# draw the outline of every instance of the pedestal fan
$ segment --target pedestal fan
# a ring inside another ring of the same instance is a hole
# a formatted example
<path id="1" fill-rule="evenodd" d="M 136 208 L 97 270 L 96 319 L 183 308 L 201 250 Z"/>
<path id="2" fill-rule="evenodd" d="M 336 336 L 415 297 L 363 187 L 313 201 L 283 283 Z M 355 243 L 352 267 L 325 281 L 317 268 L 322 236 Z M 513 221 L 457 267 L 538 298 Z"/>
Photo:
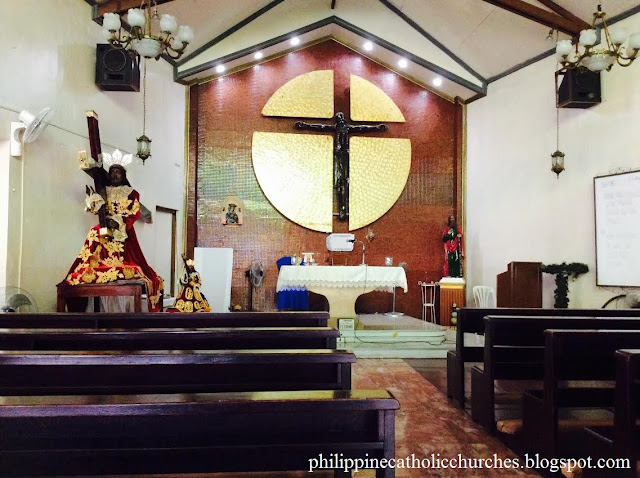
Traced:
<path id="1" fill-rule="evenodd" d="M 249 294 L 249 306 L 248 310 L 253 312 L 253 292 L 255 288 L 259 288 L 261 286 L 264 279 L 264 268 L 262 262 L 258 260 L 253 260 L 249 270 L 245 271 L 245 275 L 249 280 L 250 289 Z"/>

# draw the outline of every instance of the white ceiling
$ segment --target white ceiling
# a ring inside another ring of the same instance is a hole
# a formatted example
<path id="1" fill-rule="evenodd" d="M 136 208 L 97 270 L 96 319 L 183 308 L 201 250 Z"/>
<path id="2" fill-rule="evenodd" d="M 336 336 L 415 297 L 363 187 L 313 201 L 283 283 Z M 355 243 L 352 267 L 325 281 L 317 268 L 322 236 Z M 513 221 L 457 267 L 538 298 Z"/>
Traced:
<path id="1" fill-rule="evenodd" d="M 172 13 L 181 24 L 192 25 L 196 37 L 184 56 L 174 64 L 176 81 L 190 83 L 216 77 L 215 66 L 224 63 L 227 73 L 257 63 L 252 54 L 259 50 L 265 54 L 261 62 L 326 38 L 332 38 L 449 98 L 461 97 L 464 101 L 486 94 L 487 84 L 547 54 L 555 48 L 555 42 L 547 39 L 550 27 L 506 10 L 493 3 L 525 3 L 551 13 L 549 0 L 500 1 L 484 0 L 336 0 L 332 10 L 332 0 L 158 0 L 160 13 Z M 602 6 L 610 23 L 640 11 L 640 0 L 602 0 Z M 556 0 L 556 4 L 590 25 L 598 0 Z M 361 46 L 367 38 L 375 44 L 374 51 L 365 52 Z M 396 65 L 401 56 L 409 59 L 409 65 L 403 70 Z M 431 82 L 438 75 L 444 80 L 441 87 L 435 88 Z M 288 40 L 295 35 L 301 39 L 300 45 L 292 47 Z M 104 8 L 123 2 L 100 0 Z M 559 38 L 570 38 L 562 32 Z M 85 0 L 92 5 L 96 0 Z"/>

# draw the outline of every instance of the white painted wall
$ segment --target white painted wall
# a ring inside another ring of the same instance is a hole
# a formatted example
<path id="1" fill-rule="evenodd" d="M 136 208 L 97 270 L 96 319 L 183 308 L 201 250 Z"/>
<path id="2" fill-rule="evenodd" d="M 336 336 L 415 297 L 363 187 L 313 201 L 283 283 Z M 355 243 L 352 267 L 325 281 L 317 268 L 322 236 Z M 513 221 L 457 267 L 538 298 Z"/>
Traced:
<path id="1" fill-rule="evenodd" d="M 142 92 L 103 92 L 95 86 L 95 44 L 103 41 L 100 26 L 91 20 L 91 6 L 80 0 L 25 0 L 0 2 L 0 16 L 3 20 L 0 32 L 0 42 L 3 46 L 2 73 L 0 81 L 0 173 L 8 169 L 8 181 L 4 173 L 0 182 L 0 198 L 8 195 L 8 204 L 0 200 L 0 277 L 4 277 L 6 259 L 6 284 L 20 286 L 33 294 L 41 311 L 55 310 L 55 285 L 63 279 L 81 247 L 87 231 L 95 222 L 95 217 L 83 211 L 85 184 L 92 184 L 91 179 L 77 168 L 77 150 L 88 150 L 85 110 L 92 109 L 98 111 L 103 152 L 110 152 L 116 147 L 126 152 L 136 152 L 135 140 L 142 132 Z M 140 193 L 143 204 L 152 211 L 159 205 L 179 210 L 178 220 L 181 225 L 184 200 L 185 114 L 185 87 L 173 82 L 172 69 L 166 62 L 151 60 L 148 65 L 147 90 L 147 134 L 152 140 L 152 155 L 145 166 L 138 164 L 129 168 L 128 179 Z M 16 121 L 20 110 L 29 109 L 35 112 L 50 105 L 55 111 L 51 124 L 35 142 L 25 146 L 22 158 L 10 158 L 7 143 L 10 121 Z M 153 226 L 138 221 L 136 228 L 142 249 L 153 267 L 154 248 Z M 182 244 L 182 228 L 178 228 L 178 245 Z M 8 238 L 4 246 L 2 238 L 6 230 Z"/>
<path id="2" fill-rule="evenodd" d="M 619 291 L 596 287 L 593 177 L 611 172 L 617 169 L 640 169 L 638 137 L 640 110 L 640 61 L 627 68 L 616 66 L 609 72 L 602 73 L 602 103 L 590 109 L 560 109 L 560 150 L 565 153 L 565 170 L 558 179 L 550 170 L 552 154 L 556 149 L 556 115 L 554 89 L 555 60 L 552 56 L 489 85 L 487 97 L 468 105 L 466 216 L 466 239 L 468 299 L 473 285 L 496 285 L 496 275 L 504 271 L 510 261 L 539 261 L 543 263 L 580 262 L 589 265 L 591 271 L 569 284 L 570 307 L 598 307 Z M 554 285 L 552 277 L 544 273 L 544 307 L 552 306 Z M 629 31 L 640 31 L 640 14 L 623 21 Z"/>
<path id="3" fill-rule="evenodd" d="M 9 172 L 9 163 L 0 159 L 0 288 L 4 287 L 6 283 L 7 251 L 7 244 L 8 206 Z M 5 158 L 9 153 L 9 140 L 0 139 L 0 158 Z M 8 127 L 5 134 L 9 135 Z"/>

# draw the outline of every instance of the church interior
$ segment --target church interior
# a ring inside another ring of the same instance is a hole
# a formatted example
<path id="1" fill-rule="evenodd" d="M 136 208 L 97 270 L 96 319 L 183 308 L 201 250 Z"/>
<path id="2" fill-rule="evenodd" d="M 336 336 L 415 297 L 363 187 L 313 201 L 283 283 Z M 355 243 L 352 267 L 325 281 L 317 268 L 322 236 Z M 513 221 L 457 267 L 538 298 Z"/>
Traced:
<path id="1" fill-rule="evenodd" d="M 6 343 L 9 357 L 22 351 L 18 334 L 68 333 L 67 348 L 63 355 L 83 350 L 79 331 L 129 333 L 118 315 L 140 320 L 139 330 L 160 328 L 164 317 L 186 317 L 182 331 L 218 333 L 229 316 L 248 321 L 245 327 L 272 328 L 282 314 L 285 327 L 302 328 L 293 314 L 321 315 L 332 334 L 327 348 L 350 353 L 332 397 L 364 390 L 384 391 L 387 425 L 382 456 L 430 458 L 429 467 L 364 470 L 353 476 L 399 477 L 464 476 L 634 476 L 640 445 L 635 438 L 631 452 L 612 437 L 603 453 L 592 431 L 531 446 L 540 393 L 548 394 L 549 342 L 578 339 L 548 332 L 557 329 L 613 329 L 604 346 L 594 346 L 587 332 L 562 363 L 589 362 L 611 347 L 596 378 L 568 367 L 566 380 L 609 380 L 609 392 L 618 391 L 623 359 L 631 371 L 634 355 L 616 351 L 639 348 L 640 284 L 640 169 L 632 133 L 640 114 L 640 93 L 635 93 L 640 39 L 640 1 L 628 0 L 203 0 L 6 0 L 0 2 L 3 78 L 0 94 L 0 285 L 0 311 L 27 313 L 20 328 L 0 312 L 0 344 Z M 309 471 L 274 466 L 285 453 L 268 452 L 264 468 L 246 446 L 247 468 L 185 467 L 174 456 L 168 468 L 133 466 L 60 470 L 71 475 L 298 477 Z M 632 456 L 631 470 L 589 470 L 587 465 L 551 470 L 549 466 L 450 468 L 433 464 L 435 458 L 523 460 L 527 453 L 551 458 Z M 233 346 L 206 346 L 227 360 L 256 360 L 254 372 L 240 365 L 234 373 L 258 379 L 261 363 L 249 353 L 263 337 L 257 329 Z M 614 402 L 596 412 L 560 411 L 561 420 L 619 421 Z M 1 456 L 10 440 L 0 439 L 0 476 L 38 476 L 38 464 L 20 468 Z M 206 391 L 256 395 L 281 391 L 264 377 L 261 388 L 208 387 Z M 503 355 L 492 356 L 493 339 L 518 342 L 512 362 L 501 368 Z M 22 403 L 0 383 L 0 416 Z M 59 390 L 40 402 L 51 407 L 75 403 Z M 295 346 L 301 331 L 291 331 L 290 343 L 263 347 L 277 350 L 321 348 Z M 154 390 L 153 395 L 194 392 L 192 384 Z M 95 297 L 131 294 L 136 299 L 100 301 Z M 219 325 L 205 325 L 190 317 L 210 315 Z M 104 312 L 119 326 L 97 326 Z M 75 318 L 97 320 L 86 331 Z M 17 296 L 25 310 L 7 310 Z M 317 469 L 318 476 L 353 475 Z M 320 427 L 305 414 L 297 422 Z M 109 366 L 97 352 L 94 367 Z M 640 384 L 640 367 L 628 373 Z M 250 428 L 241 411 L 236 422 Z M 111 402 L 90 399 L 92 407 Z M 265 436 L 273 424 L 264 418 Z"/>

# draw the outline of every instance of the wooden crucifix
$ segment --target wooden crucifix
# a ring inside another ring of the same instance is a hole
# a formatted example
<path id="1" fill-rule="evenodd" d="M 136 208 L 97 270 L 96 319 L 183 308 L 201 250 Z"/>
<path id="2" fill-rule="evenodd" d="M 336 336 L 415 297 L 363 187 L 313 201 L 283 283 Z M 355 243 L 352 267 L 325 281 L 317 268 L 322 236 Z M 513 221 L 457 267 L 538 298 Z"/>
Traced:
<path id="1" fill-rule="evenodd" d="M 100 228 L 100 234 L 107 233 L 107 226 L 106 204 L 107 200 L 106 187 L 108 179 L 108 175 L 102 165 L 102 155 L 97 113 L 91 109 L 86 112 L 87 119 L 91 156 L 94 161 L 94 166 L 84 171 L 93 178 L 96 193 L 102 197 L 104 201 L 98 212 Z"/>
<path id="2" fill-rule="evenodd" d="M 365 133 L 379 131 L 386 131 L 388 127 L 384 124 L 372 125 L 355 125 L 347 123 L 343 113 L 339 112 L 334 116 L 335 124 L 310 124 L 302 121 L 298 121 L 293 125 L 297 129 L 302 130 L 325 131 L 330 131 L 334 132 L 334 188 L 337 193 L 338 199 L 339 219 L 343 221 L 346 219 L 348 210 L 349 186 L 349 134 L 354 133 Z"/>

